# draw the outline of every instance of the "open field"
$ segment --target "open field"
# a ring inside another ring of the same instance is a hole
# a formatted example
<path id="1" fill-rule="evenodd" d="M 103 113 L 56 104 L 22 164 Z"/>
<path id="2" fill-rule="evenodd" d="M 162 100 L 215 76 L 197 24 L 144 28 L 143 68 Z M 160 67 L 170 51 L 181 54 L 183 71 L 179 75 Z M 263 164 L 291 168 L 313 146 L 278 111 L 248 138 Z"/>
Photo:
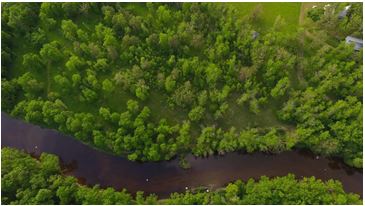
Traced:
<path id="1" fill-rule="evenodd" d="M 242 16 L 242 17 L 247 15 L 251 13 L 258 5 L 262 5 L 262 16 L 261 20 L 255 23 L 254 26 L 258 31 L 264 31 L 272 27 L 274 23 L 276 18 L 280 15 L 281 17 L 285 19 L 286 25 L 284 31 L 289 32 L 295 32 L 298 27 L 298 20 L 300 15 L 301 3 L 297 2 L 289 3 L 285 2 L 285 3 L 274 2 L 276 3 L 262 2 L 235 2 L 233 3 L 229 3 L 232 7 L 236 8 Z"/>

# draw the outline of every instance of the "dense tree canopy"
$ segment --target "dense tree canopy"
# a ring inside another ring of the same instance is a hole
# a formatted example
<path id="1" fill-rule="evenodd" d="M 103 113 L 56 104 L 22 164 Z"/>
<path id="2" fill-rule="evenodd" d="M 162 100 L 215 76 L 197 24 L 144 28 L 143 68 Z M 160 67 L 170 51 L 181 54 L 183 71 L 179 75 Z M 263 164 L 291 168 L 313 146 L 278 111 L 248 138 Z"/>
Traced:
<path id="1" fill-rule="evenodd" d="M 110 204 L 211 204 L 361 204 L 362 202 L 360 198 L 357 194 L 345 193 L 340 182 L 332 180 L 324 182 L 313 177 L 298 180 L 292 175 L 270 179 L 266 177 L 262 177 L 257 181 L 251 179 L 246 182 L 239 180 L 229 184 L 224 188 L 215 191 L 207 192 L 203 190 L 188 191 L 184 193 L 172 193 L 169 198 L 164 199 L 160 199 L 154 194 L 144 196 L 143 192 L 138 192 L 134 197 L 124 189 L 118 192 L 112 188 L 101 189 L 98 185 L 91 187 L 84 186 L 77 183 L 77 179 L 71 176 L 64 176 L 59 165 L 59 160 L 57 156 L 43 153 L 38 160 L 16 149 L 2 148 L 1 153 L 1 183 L 2 187 L 1 194 L 1 204 Z"/>
<path id="2" fill-rule="evenodd" d="M 136 4 L 114 3 L 3 3 L 2 11 L 2 109 L 12 115 L 43 126 L 57 129 L 104 150 L 127 157 L 131 160 L 152 161 L 167 160 L 177 155 L 189 153 L 202 156 L 239 150 L 274 152 L 289 150 L 296 146 L 306 147 L 317 153 L 344 158 L 347 163 L 356 167 L 362 167 L 362 50 L 355 53 L 352 46 L 336 40 L 329 44 L 308 39 L 301 45 L 301 32 L 283 33 L 284 21 L 279 17 L 271 28 L 254 37 L 252 23 L 259 20 L 262 12 L 258 6 L 250 18 L 240 18 L 237 11 L 223 4 L 203 3 L 156 3 Z M 341 26 L 341 35 L 362 33 L 362 4 L 352 3 L 348 15 L 341 21 L 333 15 L 339 5 L 333 4 L 334 13 L 317 10 L 310 11 L 309 16 L 320 25 L 326 24 L 325 31 Z M 256 123 L 251 117 L 258 119 L 275 119 L 266 124 Z M 42 191 L 40 196 L 46 196 L 49 191 Z M 246 115 L 248 120 L 241 121 Z M 268 108 L 273 114 L 267 114 Z"/>

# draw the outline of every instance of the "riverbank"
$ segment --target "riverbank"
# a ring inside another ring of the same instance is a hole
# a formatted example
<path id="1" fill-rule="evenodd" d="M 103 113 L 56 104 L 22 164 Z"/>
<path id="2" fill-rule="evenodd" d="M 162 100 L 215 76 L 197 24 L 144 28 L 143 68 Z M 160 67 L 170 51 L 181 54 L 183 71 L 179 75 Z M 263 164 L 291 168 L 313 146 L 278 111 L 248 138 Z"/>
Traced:
<path id="1" fill-rule="evenodd" d="M 326 181 L 322 181 L 313 177 L 309 178 L 304 178 L 297 180 L 294 175 L 290 174 L 282 177 L 269 178 L 264 176 L 258 180 L 250 179 L 247 181 L 237 180 L 228 184 L 224 187 L 216 190 L 212 190 L 208 188 L 187 188 L 183 193 L 172 193 L 168 198 L 160 199 L 160 197 L 154 194 L 146 195 L 142 191 L 138 191 L 134 196 L 125 189 L 118 191 L 112 188 L 103 189 L 98 186 L 89 187 L 78 184 L 76 178 L 69 176 L 64 176 L 60 167 L 59 158 L 55 155 L 44 153 L 37 159 L 33 158 L 29 155 L 16 149 L 8 148 L 2 148 L 2 193 L 1 204 L 8 204 L 86 204 L 95 205 L 114 204 L 118 205 L 125 204 L 146 204 L 150 205 L 155 204 L 186 204 L 190 205 L 194 204 L 363 204 L 358 194 L 345 193 L 340 182 L 332 180 Z"/>
<path id="2" fill-rule="evenodd" d="M 172 192 L 184 192 L 186 187 L 191 188 L 203 186 L 213 189 L 219 188 L 234 180 L 239 179 L 246 181 L 250 178 L 258 178 L 264 175 L 270 177 L 287 175 L 289 173 L 295 174 L 298 178 L 314 176 L 319 179 L 326 180 L 333 179 L 341 181 L 346 192 L 353 192 L 362 195 L 362 170 L 352 168 L 347 166 L 342 162 L 336 159 L 329 159 L 314 155 L 308 152 L 298 151 L 285 152 L 274 155 L 262 153 L 245 154 L 237 153 L 229 153 L 223 156 L 211 156 L 207 158 L 197 158 L 188 155 L 187 160 L 192 167 L 186 171 L 180 167 L 177 159 L 171 161 L 142 163 L 133 162 L 121 157 L 117 157 L 91 148 L 70 137 L 49 129 L 44 129 L 38 126 L 14 119 L 2 113 L 2 147 L 11 147 L 21 149 L 28 153 L 38 156 L 43 152 L 54 154 L 60 157 L 61 161 L 68 167 L 67 174 L 74 176 L 88 185 L 100 184 L 101 187 L 112 187 L 118 190 L 124 188 L 133 193 L 142 190 L 147 194 L 154 193 L 162 197 L 166 197 Z"/>

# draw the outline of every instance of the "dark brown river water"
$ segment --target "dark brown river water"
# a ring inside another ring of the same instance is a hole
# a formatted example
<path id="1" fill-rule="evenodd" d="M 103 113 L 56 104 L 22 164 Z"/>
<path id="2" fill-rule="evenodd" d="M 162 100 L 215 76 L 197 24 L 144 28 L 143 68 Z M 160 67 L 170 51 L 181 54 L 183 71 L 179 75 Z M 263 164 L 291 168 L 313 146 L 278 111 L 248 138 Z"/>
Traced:
<path id="1" fill-rule="evenodd" d="M 212 156 L 208 158 L 196 158 L 191 155 L 187 158 L 191 165 L 191 169 L 185 170 L 179 167 L 177 160 L 167 161 L 156 163 L 139 163 L 130 161 L 122 157 L 117 157 L 94 149 L 73 138 L 50 129 L 46 129 L 13 118 L 2 112 L 1 117 L 1 146 L 22 149 L 37 156 L 42 152 L 56 154 L 61 158 L 62 162 L 72 168 L 66 173 L 78 178 L 82 182 L 89 185 L 99 184 L 103 187 L 110 186 L 118 190 L 124 188 L 133 193 L 139 190 L 149 193 L 154 193 L 163 198 L 167 196 L 172 192 L 182 192 L 186 187 L 191 188 L 201 186 L 206 186 L 210 188 L 215 188 L 223 186 L 229 182 L 238 179 L 246 180 L 250 178 L 258 178 L 264 175 L 269 177 L 286 175 L 293 172 L 297 178 L 314 176 L 323 180 L 333 179 L 340 180 L 347 192 L 353 192 L 362 196 L 362 170 L 351 168 L 347 166 L 339 160 L 321 157 L 317 159 L 315 155 L 308 152 L 298 151 L 285 152 L 275 155 L 271 155 L 263 153 L 246 154 L 230 153 L 223 156 Z"/>

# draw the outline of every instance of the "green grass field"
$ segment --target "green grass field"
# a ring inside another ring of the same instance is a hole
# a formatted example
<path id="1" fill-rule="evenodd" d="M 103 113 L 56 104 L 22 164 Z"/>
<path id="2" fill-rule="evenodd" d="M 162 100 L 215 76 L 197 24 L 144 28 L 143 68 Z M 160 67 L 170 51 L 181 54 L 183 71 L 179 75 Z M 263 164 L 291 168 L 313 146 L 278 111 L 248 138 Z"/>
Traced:
<path id="1" fill-rule="evenodd" d="M 285 19 L 286 25 L 284 31 L 289 32 L 295 32 L 298 26 L 301 6 L 301 2 L 295 2 L 291 3 L 285 2 L 277 2 L 273 3 L 267 2 L 236 2 L 232 3 L 227 3 L 232 7 L 237 9 L 242 16 L 243 17 L 250 14 L 260 3 L 262 7 L 262 13 L 261 20 L 255 23 L 254 25 L 257 30 L 262 32 L 272 27 L 274 23 L 276 18 L 280 15 L 281 17 Z"/>

